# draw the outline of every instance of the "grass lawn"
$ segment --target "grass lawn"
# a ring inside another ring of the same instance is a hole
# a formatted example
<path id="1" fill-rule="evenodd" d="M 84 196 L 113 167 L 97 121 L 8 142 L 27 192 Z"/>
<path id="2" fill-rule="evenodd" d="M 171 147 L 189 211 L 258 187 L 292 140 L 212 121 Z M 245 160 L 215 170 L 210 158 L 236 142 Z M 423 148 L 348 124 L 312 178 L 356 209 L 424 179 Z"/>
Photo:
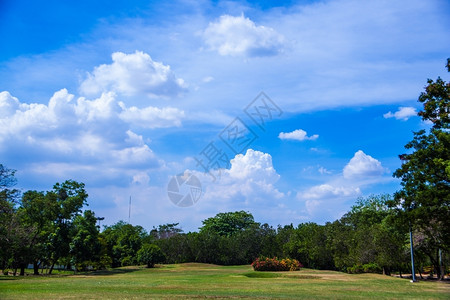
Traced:
<path id="1" fill-rule="evenodd" d="M 335 299 L 374 298 L 446 299 L 450 298 L 450 283 L 423 281 L 411 284 L 409 280 L 374 274 L 358 274 L 354 275 L 331 271 L 322 271 L 306 269 L 294 272 L 254 272 L 250 266 L 220 266 L 204 264 L 190 263 L 188 264 L 166 265 L 152 269 L 134 267 L 120 268 L 112 270 L 80 275 L 27 276 L 23 277 L 0 276 L 0 299 L 162 299 L 191 299 L 206 298 L 223 299 L 227 298 L 238 299 L 266 299 L 331 298 Z"/>

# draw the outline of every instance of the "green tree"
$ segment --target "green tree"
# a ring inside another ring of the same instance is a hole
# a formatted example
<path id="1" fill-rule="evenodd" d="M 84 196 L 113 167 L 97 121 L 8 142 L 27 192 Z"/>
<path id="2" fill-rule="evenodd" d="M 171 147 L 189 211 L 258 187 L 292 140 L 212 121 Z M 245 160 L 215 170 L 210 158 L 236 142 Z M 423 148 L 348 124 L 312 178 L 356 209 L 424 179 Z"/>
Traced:
<path id="1" fill-rule="evenodd" d="M 20 263 L 22 267 L 26 254 L 23 250 L 23 246 L 28 244 L 31 234 L 29 228 L 25 228 L 23 227 L 17 214 L 17 208 L 20 192 L 14 188 L 17 182 L 15 175 L 15 170 L 10 169 L 0 164 L 0 266 L 3 270 L 8 267 L 17 268 Z"/>
<path id="2" fill-rule="evenodd" d="M 399 268 L 405 257 L 403 254 L 406 241 L 406 232 L 404 226 L 398 226 L 398 223 L 392 222 L 395 211 L 387 206 L 392 200 L 389 195 L 373 195 L 366 198 L 359 198 L 354 206 L 340 220 L 327 224 L 327 243 L 329 248 L 332 252 L 335 265 L 338 269 L 345 270 L 356 265 L 372 264 L 376 264 L 382 269 L 385 274 L 389 275 L 393 268 Z"/>
<path id="3" fill-rule="evenodd" d="M 137 260 L 136 256 L 144 241 L 146 241 L 148 236 L 145 230 L 140 226 L 134 226 L 123 221 L 120 221 L 115 224 L 110 226 L 106 226 L 104 231 L 101 234 L 102 239 L 106 242 L 108 255 L 112 261 L 112 267 L 133 265 L 137 264 Z"/>
<path id="4" fill-rule="evenodd" d="M 403 208 L 397 215 L 410 224 L 415 230 L 419 230 L 424 234 L 429 237 L 435 249 L 432 260 L 439 278 L 443 279 L 444 274 L 442 265 L 435 265 L 439 260 L 437 256 L 440 249 L 448 253 L 450 249 L 450 212 L 449 208 L 450 202 L 450 115 L 450 84 L 439 78 L 435 81 L 429 79 L 425 91 L 420 95 L 419 100 L 423 105 L 423 110 L 418 113 L 424 121 L 429 121 L 433 124 L 429 132 L 422 130 L 414 133 L 413 140 L 404 146 L 413 152 L 400 155 L 403 165 L 394 172 L 394 176 L 401 179 L 402 189 L 395 194 L 395 200 L 391 206 L 399 206 Z M 450 73 L 450 59 L 447 59 L 447 68 Z"/>
<path id="5" fill-rule="evenodd" d="M 327 246 L 327 238 L 325 226 L 319 225 L 315 223 L 304 223 L 299 225 L 295 231 L 294 254 L 293 252 L 294 257 L 302 263 L 305 267 L 321 269 L 334 269 L 333 259 L 330 250 Z"/>
<path id="6" fill-rule="evenodd" d="M 208 232 L 215 233 L 221 236 L 230 236 L 237 232 L 244 230 L 251 227 L 255 222 L 253 217 L 250 213 L 243 211 L 237 211 L 235 212 L 219 213 L 215 216 L 202 221 L 203 225 L 200 229 L 200 233 L 208 231 Z"/>
<path id="7" fill-rule="evenodd" d="M 144 244 L 141 248 L 137 253 L 137 258 L 138 262 L 142 264 L 146 264 L 148 268 L 153 268 L 156 263 L 163 263 L 165 260 L 165 256 L 164 254 L 158 246 L 154 244 Z"/>
<path id="8" fill-rule="evenodd" d="M 65 182 L 55 184 L 52 191 L 46 193 L 47 200 L 51 203 L 55 210 L 55 217 L 52 230 L 48 237 L 47 250 L 49 254 L 49 259 L 51 266 L 49 273 L 51 274 L 54 266 L 60 259 L 65 259 L 64 264 L 70 264 L 70 243 L 73 237 L 73 222 L 76 216 L 80 215 L 82 211 L 82 207 L 87 204 L 87 199 L 88 195 L 84 188 L 84 183 L 79 183 L 72 180 L 66 180 Z"/>
<path id="9" fill-rule="evenodd" d="M 22 226 L 33 229 L 33 233 L 30 239 L 30 244 L 26 247 L 27 249 L 29 262 L 32 262 L 34 266 L 34 274 L 38 275 L 39 266 L 47 259 L 46 250 L 46 243 L 48 239 L 48 235 L 52 232 L 53 226 L 53 221 L 55 220 L 57 207 L 55 202 L 50 202 L 49 199 L 44 192 L 32 191 L 28 191 L 23 194 L 20 206 L 18 210 L 18 215 L 20 218 Z"/>
<path id="10" fill-rule="evenodd" d="M 100 261 L 101 245 L 99 238 L 99 233 L 98 228 L 96 225 L 97 220 L 94 213 L 90 210 L 86 210 L 83 214 L 75 217 L 73 223 L 73 229 L 74 231 L 72 240 L 69 245 L 73 263 L 74 263 L 77 270 L 86 270 L 87 267 L 95 265 Z"/>
<path id="11" fill-rule="evenodd" d="M 179 223 L 168 223 L 170 224 L 159 225 L 158 228 L 153 227 L 153 228 L 150 233 L 151 236 L 156 239 L 165 239 L 170 238 L 183 232 L 183 230 L 182 229 L 178 227 Z"/>

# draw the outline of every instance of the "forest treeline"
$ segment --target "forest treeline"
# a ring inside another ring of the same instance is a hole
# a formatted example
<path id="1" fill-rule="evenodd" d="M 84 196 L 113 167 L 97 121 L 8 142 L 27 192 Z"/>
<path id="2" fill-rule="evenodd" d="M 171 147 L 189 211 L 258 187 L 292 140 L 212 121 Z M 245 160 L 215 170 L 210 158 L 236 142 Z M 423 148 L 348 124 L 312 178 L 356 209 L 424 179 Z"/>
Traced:
<path id="1" fill-rule="evenodd" d="M 449 264 L 450 236 L 450 84 L 439 78 L 435 81 L 429 79 L 424 91 L 419 98 L 424 107 L 418 114 L 431 128 L 413 133 L 413 139 L 405 146 L 407 153 L 399 155 L 403 165 L 392 174 L 401 180 L 401 189 L 393 195 L 378 195 L 357 199 L 355 204 L 341 219 L 321 225 L 314 223 L 293 224 L 275 227 L 255 221 L 250 212 L 241 211 L 220 213 L 205 220 L 197 232 L 184 233 L 177 223 L 161 225 L 149 231 L 140 226 L 134 226 L 121 221 L 100 231 L 95 213 L 86 209 L 88 195 L 83 184 L 72 180 L 55 184 L 50 191 L 27 191 L 23 193 L 16 189 L 15 171 L 0 164 L 0 268 L 6 274 L 10 269 L 23 275 L 28 264 L 32 264 L 36 275 L 44 266 L 51 273 L 55 266 L 84 270 L 144 264 L 150 267 L 157 263 L 201 262 L 227 265 L 248 264 L 260 256 L 298 259 L 305 267 L 338 270 L 354 273 L 365 272 L 382 272 L 386 274 L 393 272 L 411 272 L 409 232 L 413 238 L 416 272 L 431 271 L 442 280 Z M 450 58 L 446 66 L 450 73 Z"/>
<path id="2" fill-rule="evenodd" d="M 160 225 L 148 231 L 141 226 L 120 221 L 113 225 L 104 227 L 101 232 L 95 214 L 90 210 L 82 210 L 88 196 L 84 188 L 84 184 L 69 180 L 61 184 L 56 184 L 52 190 L 47 192 L 26 191 L 16 205 L 2 206 L 0 245 L 0 267 L 4 272 L 10 270 L 23 275 L 27 265 L 33 264 L 35 274 L 42 273 L 44 267 L 50 274 L 55 265 L 80 271 L 143 264 L 196 262 L 229 265 L 250 264 L 260 256 L 298 259 L 305 267 L 320 269 L 339 270 L 352 273 L 367 272 L 383 273 L 388 275 L 392 272 L 410 273 L 409 225 L 398 217 L 399 208 L 393 208 L 394 198 L 389 195 L 377 195 L 357 199 L 356 204 L 339 220 L 321 225 L 312 222 L 274 227 L 256 222 L 252 214 L 244 211 L 220 213 L 203 221 L 199 231 L 184 233 L 177 223 Z M 430 270 L 441 277 L 441 267 L 450 265 L 447 253 L 435 244 L 434 236 L 429 236 L 422 230 L 416 229 L 413 233 L 417 271 Z M 0 174 L 9 174 L 9 185 L 15 181 L 11 176 L 14 172 L 0 165 Z M 17 190 L 3 188 L 2 193 L 14 196 Z"/>

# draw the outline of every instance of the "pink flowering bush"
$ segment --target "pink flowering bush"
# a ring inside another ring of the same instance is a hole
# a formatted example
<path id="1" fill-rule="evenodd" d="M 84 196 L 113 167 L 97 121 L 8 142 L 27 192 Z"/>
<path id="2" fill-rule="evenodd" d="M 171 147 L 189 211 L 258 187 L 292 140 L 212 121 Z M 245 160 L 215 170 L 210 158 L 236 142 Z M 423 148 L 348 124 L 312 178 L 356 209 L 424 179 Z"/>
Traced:
<path id="1" fill-rule="evenodd" d="M 255 271 L 295 271 L 299 270 L 303 266 L 298 260 L 294 259 L 290 259 L 288 258 L 279 260 L 275 257 L 273 258 L 263 257 L 258 258 L 251 264 Z"/>

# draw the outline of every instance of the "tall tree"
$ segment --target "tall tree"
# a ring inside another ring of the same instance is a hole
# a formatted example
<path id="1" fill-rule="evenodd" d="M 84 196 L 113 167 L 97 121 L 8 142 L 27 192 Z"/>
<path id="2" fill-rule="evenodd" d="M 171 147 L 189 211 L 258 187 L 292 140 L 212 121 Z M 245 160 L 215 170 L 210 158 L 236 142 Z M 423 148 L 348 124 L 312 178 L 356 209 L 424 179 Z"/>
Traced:
<path id="1" fill-rule="evenodd" d="M 16 207 L 19 195 L 19 191 L 14 188 L 17 181 L 15 177 L 15 170 L 9 169 L 1 164 L 0 165 L 0 266 L 3 270 L 8 265 L 8 261 L 12 258 L 14 251 L 14 241 L 18 241 L 19 238 L 18 225 L 19 224 L 16 213 Z"/>
<path id="2" fill-rule="evenodd" d="M 70 249 L 70 243 L 72 239 L 73 227 L 73 221 L 76 216 L 81 214 L 82 207 L 88 202 L 86 202 L 88 195 L 84 188 L 84 184 L 71 180 L 66 180 L 65 182 L 55 184 L 52 191 L 47 193 L 48 201 L 55 204 L 56 215 L 53 226 L 53 230 L 49 236 L 48 246 L 47 250 L 50 254 L 51 267 L 49 273 L 51 273 L 55 264 L 60 259 L 65 258 L 69 259 Z M 66 261 L 67 265 L 70 261 Z"/>
<path id="3" fill-rule="evenodd" d="M 146 242 L 148 235 L 142 226 L 134 226 L 123 221 L 120 221 L 113 225 L 105 227 L 104 231 L 101 234 L 102 239 L 104 239 L 107 245 L 107 252 L 112 261 L 112 267 L 126 266 L 130 265 L 137 264 L 137 253 L 145 240 Z"/>
<path id="4" fill-rule="evenodd" d="M 450 200 L 450 84 L 439 78 L 435 81 L 429 79 L 425 91 L 420 95 L 419 100 L 423 105 L 423 110 L 418 113 L 424 121 L 432 122 L 432 127 L 429 131 L 423 130 L 414 133 L 413 140 L 404 147 L 413 152 L 400 155 L 403 165 L 395 171 L 394 176 L 401 179 L 402 189 L 395 194 L 394 206 L 401 205 L 403 209 L 400 215 L 415 228 L 432 238 L 435 248 L 444 250 L 448 253 L 450 249 L 450 212 L 449 208 Z M 440 278 L 443 278 L 442 266 L 434 265 Z M 450 59 L 447 59 L 447 69 L 450 73 Z M 431 261 L 440 261 L 434 257 Z"/>
<path id="5" fill-rule="evenodd" d="M 21 205 L 18 210 L 18 214 L 20 218 L 22 226 L 30 228 L 33 228 L 33 234 L 30 239 L 30 242 L 27 246 L 29 254 L 28 258 L 30 263 L 31 261 L 34 266 L 34 274 L 38 275 L 39 265 L 45 261 L 46 261 L 46 245 L 48 238 L 48 236 L 51 232 L 53 228 L 53 221 L 55 220 L 57 207 L 55 202 L 51 202 L 44 192 L 28 191 L 22 195 Z"/>
<path id="6" fill-rule="evenodd" d="M 237 211 L 235 212 L 219 213 L 215 216 L 202 221 L 203 225 L 200 229 L 200 232 L 204 232 L 208 231 L 223 236 L 230 236 L 238 232 L 251 227 L 255 223 L 253 215 L 247 212 L 243 211 Z"/>
<path id="7" fill-rule="evenodd" d="M 98 228 L 96 225 L 97 219 L 91 210 L 85 210 L 83 214 L 75 217 L 73 224 L 73 237 L 69 245 L 70 247 L 70 253 L 72 257 L 72 261 L 75 265 L 76 270 L 86 270 L 87 267 L 92 265 L 100 260 L 101 246 Z"/>

